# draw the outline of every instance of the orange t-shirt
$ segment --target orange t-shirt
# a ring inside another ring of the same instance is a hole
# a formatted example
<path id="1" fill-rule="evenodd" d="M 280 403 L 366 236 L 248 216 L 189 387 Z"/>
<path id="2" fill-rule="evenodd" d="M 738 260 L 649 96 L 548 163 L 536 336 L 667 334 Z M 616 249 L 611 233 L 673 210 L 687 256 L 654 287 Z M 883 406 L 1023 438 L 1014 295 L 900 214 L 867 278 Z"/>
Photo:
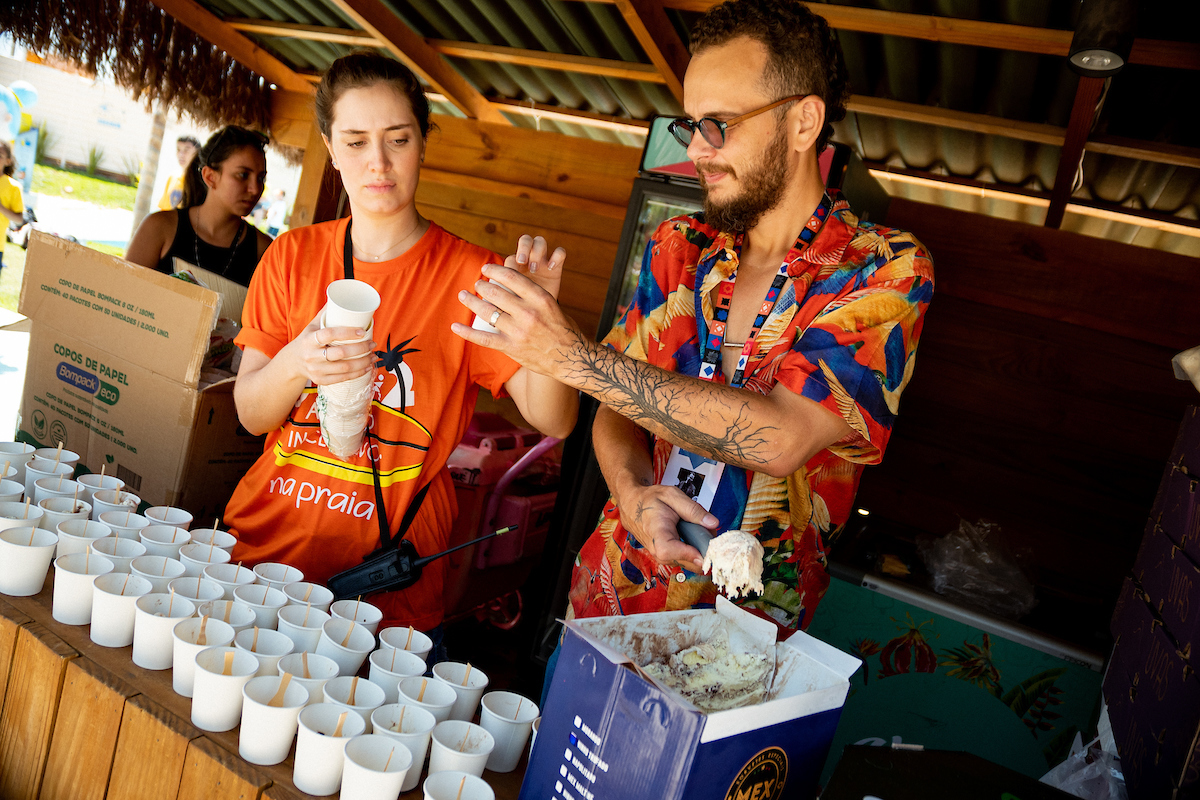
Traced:
<path id="1" fill-rule="evenodd" d="M 433 482 L 407 535 L 423 557 L 445 550 L 457 507 L 446 463 L 472 416 L 479 385 L 498 395 L 519 365 L 495 351 L 469 344 L 449 330 L 453 321 L 469 324 L 473 315 L 456 298 L 460 290 L 472 291 L 485 263 L 501 263 L 493 253 L 461 240 L 433 223 L 417 244 L 399 258 L 380 263 L 354 261 L 354 278 L 371 284 L 383 298 L 371 331 L 383 364 L 377 368 L 371 423 L 388 522 L 394 534 L 418 487 Z M 339 461 L 328 450 L 319 430 L 315 387 L 307 387 L 288 420 L 266 438 L 264 452 L 238 486 L 226 509 L 225 520 L 238 539 L 233 561 L 289 563 L 303 571 L 307 580 L 324 583 L 331 575 L 362 562 L 362 557 L 380 546 L 372 469 L 364 448 L 347 461 Z M 286 231 L 267 249 L 252 278 L 236 343 L 273 357 L 317 316 L 325 302 L 324 287 L 344 276 L 343 251 L 347 222 L 340 220 Z M 442 622 L 445 559 L 427 564 L 419 581 L 407 589 L 370 598 L 384 610 L 385 622 L 427 630 Z"/>

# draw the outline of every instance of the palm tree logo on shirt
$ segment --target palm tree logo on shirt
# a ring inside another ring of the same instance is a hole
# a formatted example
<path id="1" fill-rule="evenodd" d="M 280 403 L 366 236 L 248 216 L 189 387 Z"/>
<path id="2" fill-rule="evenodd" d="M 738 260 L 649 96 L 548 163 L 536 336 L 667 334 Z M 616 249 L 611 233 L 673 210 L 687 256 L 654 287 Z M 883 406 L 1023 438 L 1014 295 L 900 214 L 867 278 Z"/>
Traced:
<path id="1" fill-rule="evenodd" d="M 390 342 L 390 333 L 386 342 L 387 350 L 374 352 L 380 358 L 376 365 L 394 374 L 397 380 L 397 385 L 383 402 L 404 414 L 407 404 L 407 384 L 412 383 L 412 371 L 404 362 L 404 356 L 411 353 L 420 352 L 419 348 L 406 348 L 416 337 L 412 337 L 393 347 Z M 398 389 L 399 404 L 393 406 L 390 401 Z"/>

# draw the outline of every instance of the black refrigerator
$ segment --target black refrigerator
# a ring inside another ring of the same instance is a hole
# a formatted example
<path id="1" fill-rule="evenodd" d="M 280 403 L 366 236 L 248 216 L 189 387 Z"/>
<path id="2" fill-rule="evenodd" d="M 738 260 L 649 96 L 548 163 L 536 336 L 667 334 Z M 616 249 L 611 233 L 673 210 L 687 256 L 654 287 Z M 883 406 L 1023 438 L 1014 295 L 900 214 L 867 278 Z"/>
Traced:
<path id="1" fill-rule="evenodd" d="M 591 429 L 598 402 L 586 395 L 581 398 L 578 425 L 564 444 L 560 486 L 541 565 L 525 591 L 531 607 L 527 609 L 536 626 L 532 656 L 534 662 L 544 665 L 557 643 L 561 619 L 565 612 L 573 564 L 581 546 L 597 525 L 598 519 L 609 492 L 591 449 Z M 683 148 L 666 129 L 672 118 L 657 117 L 652 122 L 633 187 L 596 336 L 600 341 L 627 309 L 636 288 L 647 240 L 659 224 L 673 217 L 698 211 L 704 204 L 698 176 Z M 826 185 L 841 188 L 860 217 L 882 221 L 890 198 L 847 145 L 831 142 L 818 160 Z"/>

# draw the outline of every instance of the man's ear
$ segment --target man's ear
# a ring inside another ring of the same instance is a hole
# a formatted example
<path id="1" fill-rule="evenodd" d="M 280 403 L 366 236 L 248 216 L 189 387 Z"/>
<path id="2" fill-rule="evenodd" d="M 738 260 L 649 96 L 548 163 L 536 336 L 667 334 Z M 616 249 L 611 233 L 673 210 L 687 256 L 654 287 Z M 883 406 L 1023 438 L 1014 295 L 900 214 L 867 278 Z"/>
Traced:
<path id="1" fill-rule="evenodd" d="M 822 131 L 825 123 L 825 103 L 821 97 L 814 95 L 809 95 L 801 100 L 789 111 L 787 116 L 792 147 L 795 151 L 800 152 L 811 150 L 814 146 Z"/>

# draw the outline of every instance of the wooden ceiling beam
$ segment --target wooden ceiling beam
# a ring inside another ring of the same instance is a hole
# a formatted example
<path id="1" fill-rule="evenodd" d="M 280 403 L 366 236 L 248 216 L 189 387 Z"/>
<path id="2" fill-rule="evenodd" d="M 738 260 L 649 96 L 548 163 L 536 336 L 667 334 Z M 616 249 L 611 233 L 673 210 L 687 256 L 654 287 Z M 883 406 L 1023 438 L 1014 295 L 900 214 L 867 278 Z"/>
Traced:
<path id="1" fill-rule="evenodd" d="M 990 115 L 973 113 L 861 95 L 852 95 L 847 105 L 847 110 L 867 115 L 904 120 L 984 134 L 1002 136 L 1061 147 L 1065 139 L 1066 129 L 1051 125 L 1018 121 Z"/>
<path id="2" fill-rule="evenodd" d="M 286 90 L 312 94 L 314 90 L 311 84 L 281 61 L 233 28 L 193 0 L 152 0 L 155 5 L 198 35 L 271 83 Z"/>
<path id="3" fill-rule="evenodd" d="M 499 107 L 508 112 L 527 116 L 548 118 L 563 122 L 601 128 L 644 136 L 649 133 L 649 121 L 639 120 L 539 104 L 522 103 L 515 100 L 498 100 L 492 101 Z"/>
<path id="4" fill-rule="evenodd" d="M 683 102 L 683 81 L 690 55 L 666 14 L 663 5 L 657 0 L 616 0 L 617 7 L 625 21 L 659 73 L 664 79 L 665 84 L 682 108 Z"/>
<path id="5" fill-rule="evenodd" d="M 352 29 L 310 25 L 272 20 L 234 17 L 224 19 L 226 23 L 235 30 L 245 33 L 253 33 L 267 36 L 325 42 L 364 47 L 386 47 L 383 43 L 365 31 Z"/>
<path id="6" fill-rule="evenodd" d="M 437 91 L 445 95 L 450 102 L 468 117 L 507 126 L 512 125 L 490 102 L 440 55 L 430 47 L 420 35 L 407 26 L 392 9 L 380 0 L 331 0 L 335 5 L 362 29 L 385 45 L 387 49 Z"/>
<path id="7" fill-rule="evenodd" d="M 436 51 L 445 56 L 548 69 L 568 72 L 664 84 L 666 80 L 653 65 L 598 58 L 555 53 L 475 43 L 433 39 L 426 39 L 427 43 Z"/>
<path id="8" fill-rule="evenodd" d="M 1098 78 L 1080 77 L 1077 88 L 1070 118 L 1061 152 L 1057 171 L 1044 224 L 1047 228 L 1060 228 L 1066 208 L 1071 196 L 1075 177 L 1094 118 L 1104 79 Z"/>

